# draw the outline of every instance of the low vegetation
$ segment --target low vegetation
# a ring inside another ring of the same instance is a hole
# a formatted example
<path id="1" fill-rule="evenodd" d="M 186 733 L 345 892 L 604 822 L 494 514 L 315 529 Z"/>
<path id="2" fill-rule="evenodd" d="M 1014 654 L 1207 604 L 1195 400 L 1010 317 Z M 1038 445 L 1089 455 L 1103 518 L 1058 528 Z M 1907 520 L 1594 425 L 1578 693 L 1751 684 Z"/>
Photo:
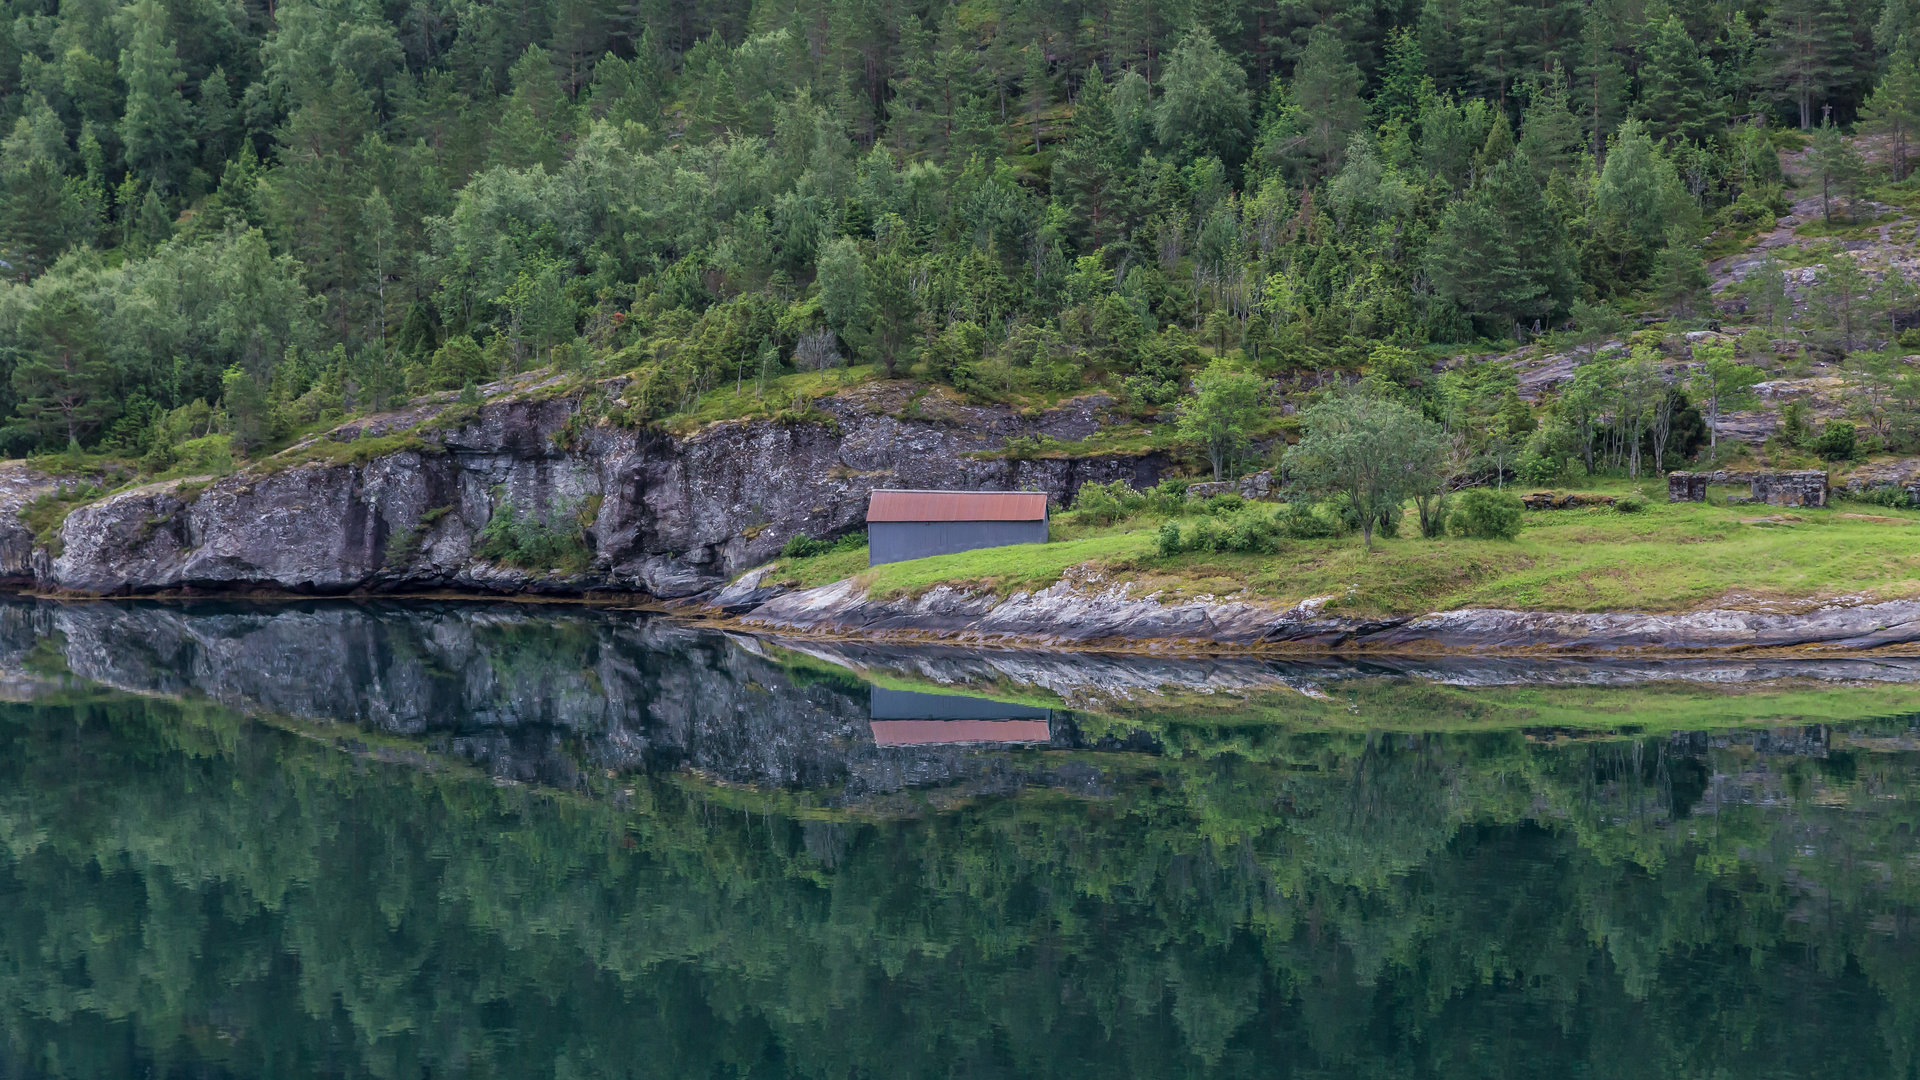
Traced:
<path id="1" fill-rule="evenodd" d="M 945 583 L 1003 594 L 1046 587 L 1071 572 L 1083 579 L 1130 582 L 1134 595 L 1158 594 L 1164 599 L 1205 596 L 1290 604 L 1331 596 L 1330 607 L 1359 614 L 1404 614 L 1476 606 L 1569 611 L 1681 611 L 1709 604 L 1781 605 L 1842 596 L 1892 598 L 1920 595 L 1920 509 L 1845 500 L 1828 509 L 1794 509 L 1655 501 L 1623 482 L 1601 481 L 1582 490 L 1615 497 L 1615 505 L 1523 512 L 1510 492 L 1455 493 L 1445 536 L 1424 538 L 1414 506 L 1403 506 L 1369 549 L 1360 543 L 1350 507 L 1337 499 L 1253 504 L 1232 497 L 1172 502 L 1160 491 L 1132 494 L 1132 507 L 1116 514 L 1107 500 L 1124 501 L 1110 489 L 1057 519 L 1055 542 L 972 551 L 871 568 L 841 553 L 782 561 L 782 578 L 807 586 L 854 575 L 875 598 L 910 596 Z"/>

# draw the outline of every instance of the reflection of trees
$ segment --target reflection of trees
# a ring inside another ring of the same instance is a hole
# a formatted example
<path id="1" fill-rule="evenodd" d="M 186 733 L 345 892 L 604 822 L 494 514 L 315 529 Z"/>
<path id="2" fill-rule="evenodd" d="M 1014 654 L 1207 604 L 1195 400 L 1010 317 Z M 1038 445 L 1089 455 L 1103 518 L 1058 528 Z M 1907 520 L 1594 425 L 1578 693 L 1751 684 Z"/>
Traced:
<path id="1" fill-rule="evenodd" d="M 1920 957 L 1915 945 L 1917 755 L 1852 751 L 1844 768 L 1827 759 L 1762 751 L 1755 736 L 1540 746 L 1516 736 L 1264 735 L 1249 755 L 1095 759 L 1106 769 L 1144 769 L 1091 802 L 1041 790 L 893 822 L 801 820 L 751 809 L 752 796 L 630 777 L 627 806 L 359 756 L 161 700 L 96 699 L 0 709 L 0 1010 L 7 1030 L 0 1071 L 131 1075 L 133 1057 L 214 1061 L 235 1074 L 419 1074 L 707 1076 L 1266 1075 L 1902 1075 L 1916 1066 Z M 1705 765 L 1714 785 L 1673 814 L 1678 757 Z"/>

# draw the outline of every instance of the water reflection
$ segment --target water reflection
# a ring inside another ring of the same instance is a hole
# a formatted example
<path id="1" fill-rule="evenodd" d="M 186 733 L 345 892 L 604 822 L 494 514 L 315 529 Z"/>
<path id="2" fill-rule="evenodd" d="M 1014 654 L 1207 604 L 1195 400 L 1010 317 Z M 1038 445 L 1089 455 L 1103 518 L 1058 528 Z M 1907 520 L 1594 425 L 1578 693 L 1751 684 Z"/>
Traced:
<path id="1" fill-rule="evenodd" d="M 1898 665 L 1385 663 L 1346 665 L 860 648 L 726 638 L 627 613 L 469 605 L 276 607 L 12 603 L 0 613 L 0 1076 L 909 1076 L 1571 1076 L 1914 1077 L 1920 1054 L 1920 723 Z M 1045 724 L 1044 740 L 885 745 L 875 724 Z M 1775 679 L 1762 694 L 1725 692 L 1738 669 Z"/>

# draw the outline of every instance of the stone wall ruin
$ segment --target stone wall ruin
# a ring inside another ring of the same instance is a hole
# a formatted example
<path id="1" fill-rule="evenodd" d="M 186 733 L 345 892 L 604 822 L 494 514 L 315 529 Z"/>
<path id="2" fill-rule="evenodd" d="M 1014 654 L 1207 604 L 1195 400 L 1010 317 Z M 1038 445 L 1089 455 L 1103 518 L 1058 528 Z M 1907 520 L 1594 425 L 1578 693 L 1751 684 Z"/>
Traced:
<path id="1" fill-rule="evenodd" d="M 1755 503 L 1785 507 L 1825 507 L 1829 505 L 1830 488 L 1829 473 L 1819 470 L 1766 471 L 1741 472 L 1723 470 L 1712 472 L 1675 472 L 1668 475 L 1668 502 L 1705 502 L 1708 485 L 1749 485 L 1750 496 L 1728 496 L 1728 504 Z"/>

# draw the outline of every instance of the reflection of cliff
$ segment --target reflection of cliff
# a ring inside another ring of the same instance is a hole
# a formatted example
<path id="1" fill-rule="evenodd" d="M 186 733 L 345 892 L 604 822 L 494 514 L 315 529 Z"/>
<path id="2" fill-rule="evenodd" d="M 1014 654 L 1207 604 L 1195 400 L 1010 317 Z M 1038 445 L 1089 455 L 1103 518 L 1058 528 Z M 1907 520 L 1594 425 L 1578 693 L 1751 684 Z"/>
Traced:
<path id="1" fill-rule="evenodd" d="M 801 676 L 720 634 L 687 629 L 667 619 L 627 612 L 477 604 L 361 605 L 327 602 L 263 606 L 13 602 L 0 605 L 0 657 L 22 657 L 36 648 L 56 648 L 74 674 L 106 685 L 141 692 L 202 694 L 234 709 L 352 722 L 396 734 L 423 737 L 506 778 L 572 788 L 589 772 L 688 768 L 729 783 L 835 789 L 851 800 L 913 786 L 956 784 L 978 791 L 1007 791 L 1035 782 L 1099 791 L 1094 770 L 980 753 L 965 747 L 889 747 L 876 744 L 868 725 L 868 688 L 852 674 Z M 1063 721 L 1059 743 L 1071 743 L 1071 725 Z"/>

